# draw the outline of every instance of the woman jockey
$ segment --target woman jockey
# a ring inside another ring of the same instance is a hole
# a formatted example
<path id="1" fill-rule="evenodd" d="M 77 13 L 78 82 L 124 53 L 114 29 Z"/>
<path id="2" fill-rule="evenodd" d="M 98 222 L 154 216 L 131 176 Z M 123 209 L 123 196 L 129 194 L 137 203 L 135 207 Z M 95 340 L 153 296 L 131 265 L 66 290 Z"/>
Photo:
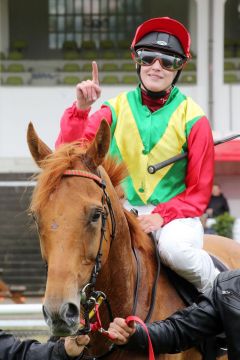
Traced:
<path id="1" fill-rule="evenodd" d="M 92 80 L 80 82 L 76 88 L 76 102 L 64 112 L 61 122 L 61 130 L 55 146 L 83 138 L 92 141 L 102 119 L 106 119 L 111 127 L 112 139 L 110 152 L 126 164 L 129 174 L 124 184 L 126 199 L 126 209 L 137 208 L 139 215 L 139 221 L 143 231 L 155 234 L 161 259 L 173 270 L 196 286 L 200 293 L 211 287 L 217 274 L 210 257 L 203 249 L 203 229 L 199 218 L 204 212 L 210 198 L 213 180 L 214 156 L 214 147 L 210 125 L 202 109 L 189 97 L 183 94 L 175 85 L 185 65 L 190 58 L 190 36 L 187 30 L 179 21 L 166 17 L 150 19 L 138 27 L 131 46 L 131 52 L 140 82 L 139 86 L 131 91 L 125 92 L 105 102 L 99 110 L 90 115 L 91 105 L 100 97 L 101 89 L 99 85 L 97 64 L 93 62 Z M 149 165 L 163 161 L 187 150 L 188 157 L 153 174 L 149 174 L 147 170 Z"/>

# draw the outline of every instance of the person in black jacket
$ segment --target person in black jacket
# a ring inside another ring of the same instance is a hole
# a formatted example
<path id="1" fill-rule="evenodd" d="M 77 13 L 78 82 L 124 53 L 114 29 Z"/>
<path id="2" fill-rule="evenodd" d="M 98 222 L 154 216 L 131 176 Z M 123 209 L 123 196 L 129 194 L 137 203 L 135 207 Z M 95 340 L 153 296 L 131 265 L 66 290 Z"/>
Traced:
<path id="1" fill-rule="evenodd" d="M 215 183 L 212 188 L 212 194 L 206 210 L 204 215 L 201 217 L 204 228 L 204 232 L 207 234 L 216 234 L 216 232 L 213 227 L 213 226 L 216 222 L 215 218 L 226 213 L 230 213 L 228 202 L 226 198 L 223 194 L 220 185 Z"/>
<path id="2" fill-rule="evenodd" d="M 227 212 L 229 213 L 229 207 L 227 199 L 225 197 L 222 192 L 220 185 L 215 183 L 213 186 L 212 190 L 212 194 L 208 205 L 206 210 L 206 214 L 211 218 L 214 218 Z"/>
<path id="3" fill-rule="evenodd" d="M 84 347 L 89 341 L 89 337 L 86 335 L 75 337 L 68 337 L 64 340 L 60 340 L 56 342 L 50 341 L 42 344 L 35 340 L 29 340 L 21 341 L 12 335 L 1 330 L 0 331 L 0 360 L 60 360 L 81 359 L 81 355 Z"/>
<path id="4" fill-rule="evenodd" d="M 228 271 L 219 274 L 215 280 L 213 288 L 200 295 L 198 302 L 191 306 L 177 312 L 163 321 L 157 321 L 147 325 L 155 354 L 166 353 L 177 353 L 185 350 L 195 345 L 201 340 L 221 333 L 225 331 L 228 349 L 228 360 L 236 360 L 240 359 L 240 269 L 236 270 Z M 146 333 L 141 326 L 130 323 L 128 326 L 124 318 L 115 318 L 113 322 L 110 324 L 109 331 L 114 343 L 118 345 L 125 345 L 127 349 L 148 351 L 148 339 Z"/>

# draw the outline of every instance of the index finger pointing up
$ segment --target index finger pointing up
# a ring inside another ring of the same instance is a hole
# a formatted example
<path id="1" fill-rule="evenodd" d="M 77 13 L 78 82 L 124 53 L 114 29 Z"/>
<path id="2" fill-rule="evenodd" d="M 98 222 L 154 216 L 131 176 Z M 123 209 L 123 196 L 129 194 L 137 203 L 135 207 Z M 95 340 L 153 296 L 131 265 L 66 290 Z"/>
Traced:
<path id="1" fill-rule="evenodd" d="M 98 70 L 98 66 L 96 62 L 94 60 L 92 63 L 92 79 L 95 84 L 99 85 Z"/>

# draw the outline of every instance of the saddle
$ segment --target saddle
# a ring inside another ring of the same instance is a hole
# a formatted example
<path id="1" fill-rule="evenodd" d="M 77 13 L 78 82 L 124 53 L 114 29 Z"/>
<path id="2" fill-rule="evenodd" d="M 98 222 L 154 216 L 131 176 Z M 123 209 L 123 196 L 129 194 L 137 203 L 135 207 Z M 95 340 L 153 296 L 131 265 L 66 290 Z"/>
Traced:
<path id="1" fill-rule="evenodd" d="M 161 267 L 164 268 L 165 272 L 167 275 L 170 281 L 186 305 L 188 306 L 195 302 L 200 294 L 198 290 L 189 282 L 177 274 L 172 270 L 166 266 L 162 264 L 161 263 Z M 215 257 L 211 255 L 210 255 L 213 261 L 215 268 L 216 268 L 221 272 L 229 270 L 220 260 Z"/>
<path id="2" fill-rule="evenodd" d="M 199 291 L 193 285 L 183 278 L 181 277 L 169 268 L 162 264 L 160 265 L 166 274 L 169 280 L 172 284 L 181 298 L 187 306 L 189 306 L 194 303 L 197 299 L 199 295 Z M 215 360 L 219 357 L 227 354 L 226 338 L 224 332 L 215 337 L 209 338 L 205 340 L 199 344 L 198 348 L 202 355 L 204 360 Z M 227 271 L 228 269 L 220 260 L 215 257 L 211 255 L 211 257 L 215 266 L 220 272 Z"/>

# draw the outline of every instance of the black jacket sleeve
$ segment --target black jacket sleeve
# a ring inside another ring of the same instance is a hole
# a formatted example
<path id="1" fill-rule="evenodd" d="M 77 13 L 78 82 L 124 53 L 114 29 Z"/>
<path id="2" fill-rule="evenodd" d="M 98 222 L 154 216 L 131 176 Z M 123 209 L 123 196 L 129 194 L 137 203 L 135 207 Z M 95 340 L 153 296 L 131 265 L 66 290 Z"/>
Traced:
<path id="1" fill-rule="evenodd" d="M 191 306 L 175 313 L 164 321 L 157 321 L 147 325 L 154 350 L 155 355 L 162 353 L 177 353 L 185 350 L 197 344 L 202 339 L 206 337 L 215 335 L 222 332 L 223 329 L 221 320 L 211 298 L 203 296 L 198 305 L 194 304 Z M 146 352 L 148 351 L 148 339 L 146 334 L 142 327 L 138 326 L 135 334 L 131 337 L 127 347 L 129 350 L 138 348 Z"/>
<path id="2" fill-rule="evenodd" d="M 68 360 L 73 358 L 68 357 L 65 351 L 64 344 L 62 341 L 52 342 L 50 341 L 46 343 L 42 344 L 35 340 L 31 340 L 21 341 L 10 334 L 4 332 L 0 330 L 0 360 Z"/>
<path id="3" fill-rule="evenodd" d="M 147 324 L 148 329 L 153 346 L 155 354 L 166 353 L 174 353 L 183 351 L 195 345 L 201 340 L 225 332 L 226 336 L 228 351 L 228 359 L 233 360 L 240 359 L 240 273 L 240 269 L 220 273 L 214 281 L 213 288 L 199 297 L 198 303 L 175 313 L 164 321 L 157 321 L 151 324 Z M 142 328 L 138 326 L 136 331 L 125 347 L 130 350 L 134 350 L 139 349 L 144 351 L 148 351 L 148 339 L 146 334 Z"/>

